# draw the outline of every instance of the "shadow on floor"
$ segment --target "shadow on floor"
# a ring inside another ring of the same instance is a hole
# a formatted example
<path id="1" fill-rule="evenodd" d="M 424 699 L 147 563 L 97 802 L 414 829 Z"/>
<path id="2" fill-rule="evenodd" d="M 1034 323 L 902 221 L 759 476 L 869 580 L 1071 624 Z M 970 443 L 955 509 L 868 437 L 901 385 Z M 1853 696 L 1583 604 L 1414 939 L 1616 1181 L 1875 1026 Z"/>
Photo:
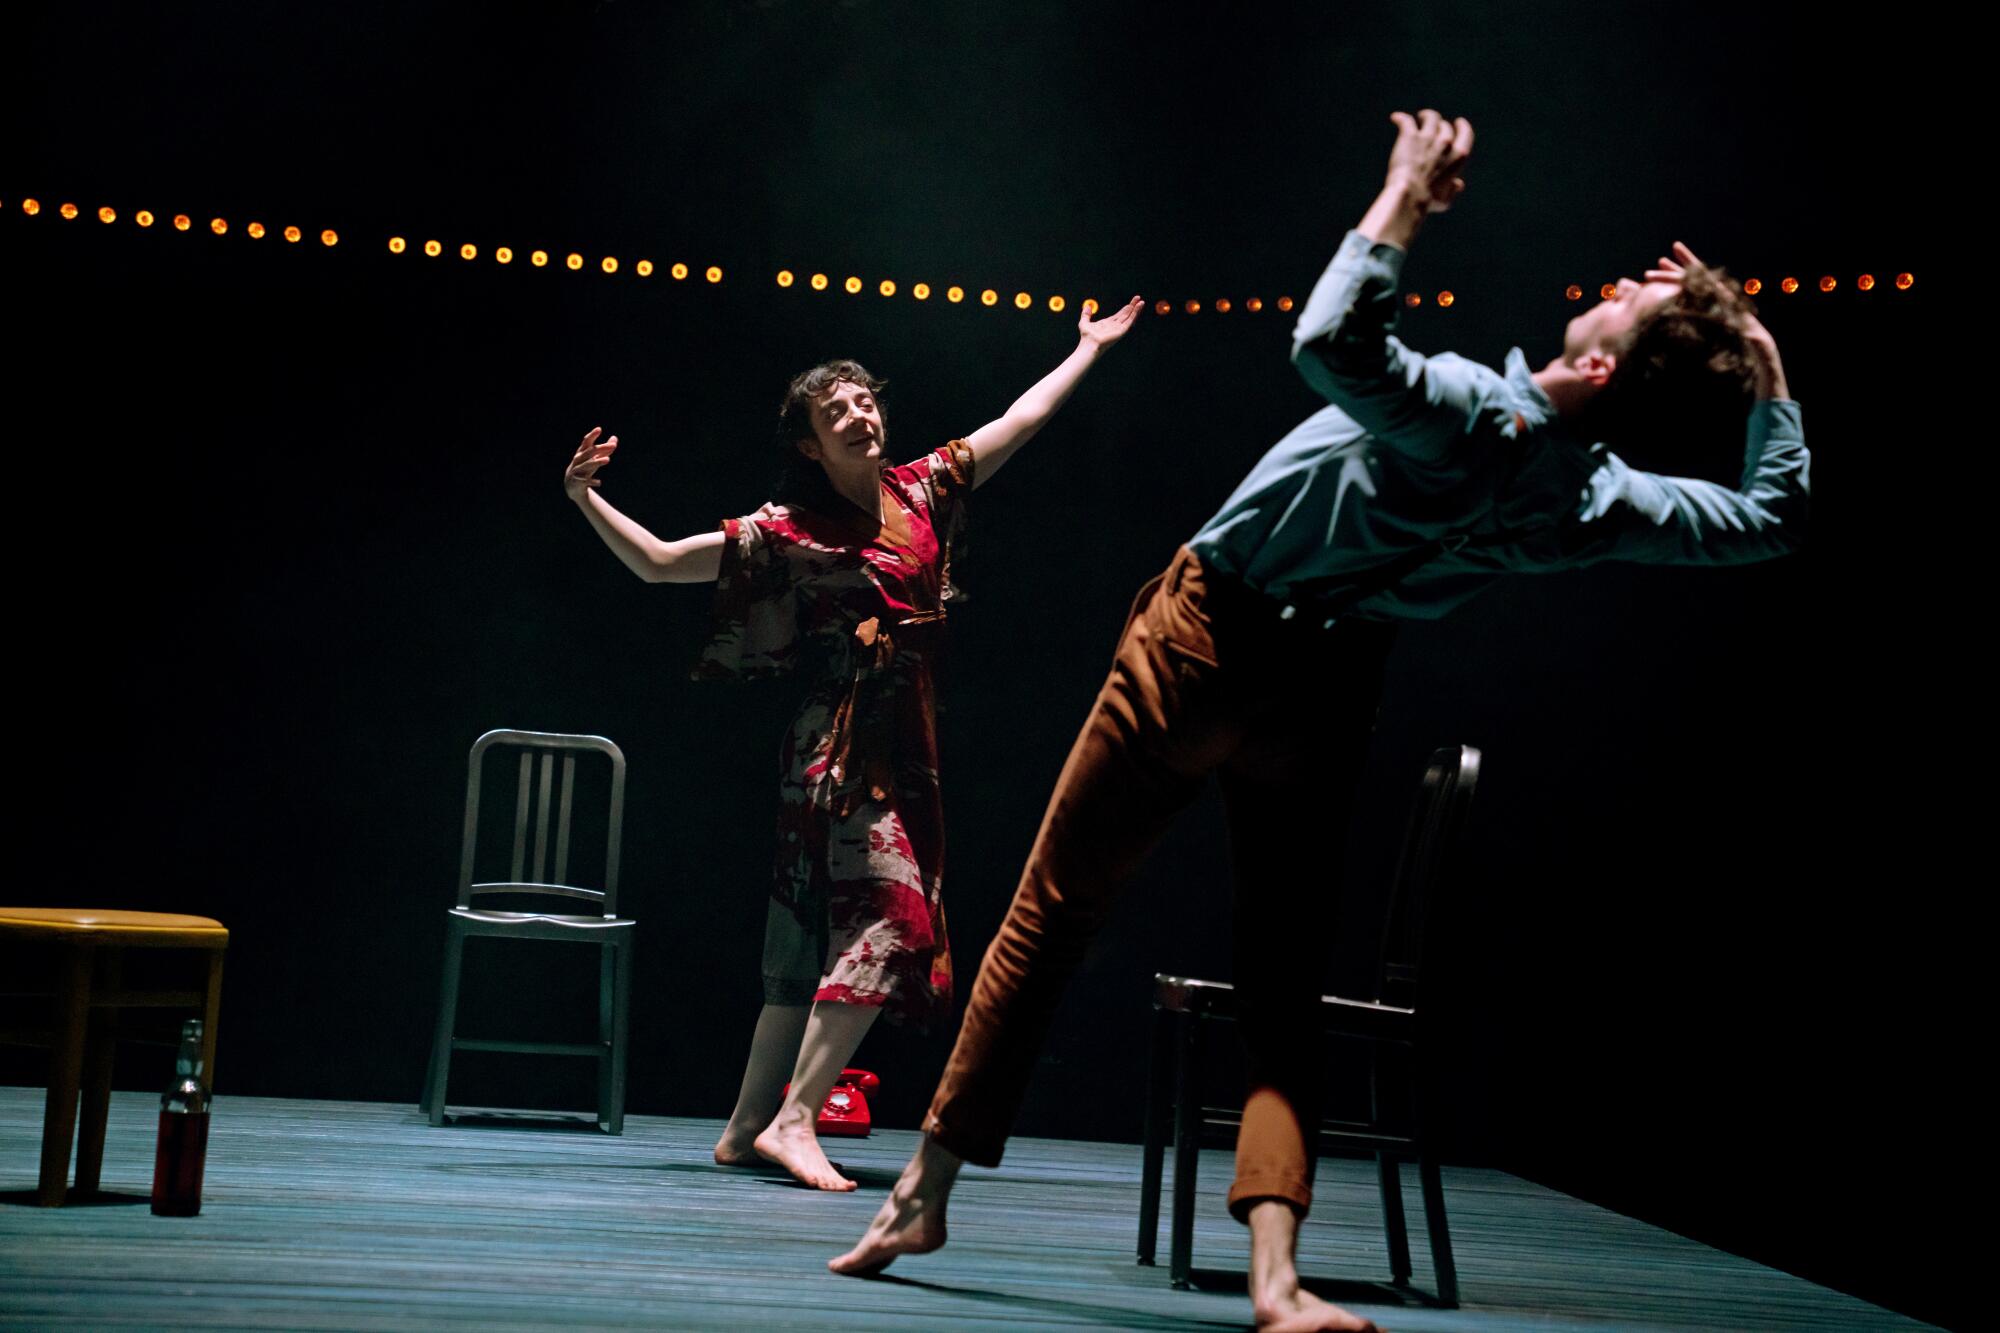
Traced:
<path id="1" fill-rule="evenodd" d="M 67 1195 L 64 1208 L 145 1205 L 150 1203 L 150 1195 L 103 1191 L 82 1192 L 71 1189 Z M 34 1188 L 0 1192 L 0 1206 L 37 1207 L 38 1192 Z"/>
<path id="2" fill-rule="evenodd" d="M 1243 1321 L 1239 1319 L 1221 1320 L 1153 1314 L 1125 1307 L 1107 1307 L 1078 1302 L 910 1278 L 892 1273 L 883 1273 L 861 1280 L 950 1295 L 1002 1305 L 1020 1311 L 1025 1318 L 1031 1313 L 1063 1316 L 1069 1319 L 1128 1329 L 1163 1330 L 1242 1329 Z"/>

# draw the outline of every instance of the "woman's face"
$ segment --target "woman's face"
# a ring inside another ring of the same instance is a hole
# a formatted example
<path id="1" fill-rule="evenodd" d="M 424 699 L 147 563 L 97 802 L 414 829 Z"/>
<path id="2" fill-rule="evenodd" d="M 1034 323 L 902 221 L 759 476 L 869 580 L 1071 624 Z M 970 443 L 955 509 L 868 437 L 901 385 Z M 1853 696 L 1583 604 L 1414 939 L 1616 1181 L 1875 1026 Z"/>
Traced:
<path id="1" fill-rule="evenodd" d="M 887 437 L 880 406 L 871 389 L 842 379 L 814 401 L 811 419 L 815 434 L 812 440 L 801 439 L 797 444 L 803 454 L 819 462 L 831 477 L 879 470 Z"/>

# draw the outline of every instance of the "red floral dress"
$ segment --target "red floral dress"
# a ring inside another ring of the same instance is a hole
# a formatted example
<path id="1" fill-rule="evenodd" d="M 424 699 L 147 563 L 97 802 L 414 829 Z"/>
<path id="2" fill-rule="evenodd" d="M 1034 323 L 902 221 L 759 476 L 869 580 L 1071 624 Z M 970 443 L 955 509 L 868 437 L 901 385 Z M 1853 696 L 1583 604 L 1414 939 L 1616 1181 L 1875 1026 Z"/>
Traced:
<path id="1" fill-rule="evenodd" d="M 949 558 L 964 525 L 964 499 L 971 489 L 973 458 L 964 441 L 955 441 L 914 462 L 882 472 L 884 520 L 879 530 L 857 509 L 833 516 L 775 503 L 723 524 L 725 544 L 717 591 L 715 632 L 693 674 L 699 679 L 802 674 L 812 683 L 781 748 L 778 844 L 763 966 L 765 1001 L 787 1005 L 823 1001 L 881 1005 L 886 1017 L 922 1029 L 950 1013 L 952 977 L 941 891 L 944 844 L 932 673 L 950 598 Z"/>

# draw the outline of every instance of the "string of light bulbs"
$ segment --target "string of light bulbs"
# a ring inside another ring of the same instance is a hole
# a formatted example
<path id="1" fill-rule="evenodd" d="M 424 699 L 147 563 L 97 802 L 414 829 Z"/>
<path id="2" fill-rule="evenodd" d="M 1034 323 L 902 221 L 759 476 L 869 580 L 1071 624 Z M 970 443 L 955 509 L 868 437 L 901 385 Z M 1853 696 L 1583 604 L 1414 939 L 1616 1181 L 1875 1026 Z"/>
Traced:
<path id="1" fill-rule="evenodd" d="M 1052 314 L 1066 313 L 1071 301 L 1060 293 L 1039 301 L 1027 291 L 1018 291 L 1008 300 L 994 287 L 977 290 L 953 283 L 938 293 L 927 281 L 904 285 L 885 277 L 872 285 L 878 297 L 893 298 L 902 293 L 921 303 L 939 293 L 952 306 L 972 302 L 984 308 L 998 308 L 1004 301 L 1022 312 L 1042 307 Z M 1238 310 L 1255 316 L 1267 307 L 1263 297 L 1219 298 L 1212 301 L 1155 299 L 1151 307 L 1156 316 L 1213 314 L 1226 315 Z M 850 274 L 837 284 L 827 273 L 817 271 L 803 278 L 787 267 L 774 274 L 777 287 L 823 293 L 837 288 L 848 295 L 861 295 L 870 288 L 861 277 Z M 557 266 L 576 273 L 592 265 L 580 251 L 556 252 L 538 248 L 526 252 L 526 263 L 533 268 Z M 1829 295 L 1843 286 L 1837 276 L 1825 273 L 1813 284 L 1788 275 L 1778 280 L 1777 291 L 1786 297 L 1809 291 Z M 449 247 L 435 237 L 416 244 L 400 234 L 386 237 L 387 252 L 399 256 L 414 252 L 433 259 L 442 257 Z M 1915 287 L 1914 273 L 1903 271 L 1880 281 L 1870 271 L 1858 274 L 1852 284 L 1863 294 L 1883 285 L 1904 293 Z M 1452 310 L 1461 298 L 1452 289 L 1442 289 L 1428 300 L 1437 309 Z M 605 276 L 615 276 L 626 268 L 617 256 L 600 257 L 593 266 Z M 695 267 L 676 260 L 662 270 L 677 282 L 696 275 Z M 487 252 L 493 263 L 511 266 L 518 256 L 512 247 L 501 245 Z M 477 243 L 463 242 L 454 249 L 460 261 L 478 262 L 483 252 Z M 660 270 L 649 257 L 632 262 L 629 272 L 644 280 Z M 210 217 L 205 229 L 219 238 L 230 234 L 233 226 L 223 216 Z M 259 220 L 249 220 L 241 230 L 250 240 L 261 240 L 272 232 Z M 181 212 L 166 220 L 174 230 L 187 233 L 197 226 L 192 216 Z M 157 215 L 143 208 L 130 213 L 130 221 L 141 229 L 154 227 Z M 19 211 L 30 218 L 41 215 L 45 208 L 36 197 L 20 198 Z M 710 264 L 698 271 L 708 284 L 721 284 L 726 276 L 721 265 Z M 53 211 L 66 222 L 78 219 L 84 212 L 73 202 L 63 202 Z M 287 225 L 275 232 L 288 243 L 300 243 L 307 235 L 298 225 Z M 114 226 L 122 216 L 115 207 L 103 206 L 95 210 L 98 222 Z M 316 236 L 323 247 L 332 248 L 342 243 L 338 231 L 325 227 Z M 1752 277 L 1743 281 L 1744 293 L 1755 297 L 1766 288 L 1762 278 Z M 1288 294 L 1267 303 L 1281 313 L 1292 311 L 1296 302 Z M 1586 288 L 1572 282 L 1562 292 L 1567 301 L 1581 301 Z M 1407 308 L 1425 306 L 1425 294 L 1410 291 L 1402 297 Z M 1598 290 L 1603 299 L 1616 296 L 1617 283 L 1605 282 Z M 1100 306 L 1094 298 L 1083 298 L 1079 309 L 1094 314 Z M 0 199 L 0 214 L 6 211 L 5 199 Z"/>

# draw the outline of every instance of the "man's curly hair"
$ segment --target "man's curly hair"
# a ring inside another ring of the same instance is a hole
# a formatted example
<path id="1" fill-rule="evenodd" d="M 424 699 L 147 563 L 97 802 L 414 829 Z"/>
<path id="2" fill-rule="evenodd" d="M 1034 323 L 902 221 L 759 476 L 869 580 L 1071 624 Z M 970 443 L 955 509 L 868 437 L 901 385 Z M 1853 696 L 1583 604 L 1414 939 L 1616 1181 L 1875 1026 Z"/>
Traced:
<path id="1" fill-rule="evenodd" d="M 1756 308 L 1725 271 L 1697 264 L 1687 268 L 1679 292 L 1655 309 L 1636 329 L 1587 415 L 1594 432 L 1630 463 L 1647 470 L 1700 476 L 1732 485 L 1739 481 L 1744 463 L 1745 419 L 1759 392 L 1760 363 L 1744 335 Z"/>

